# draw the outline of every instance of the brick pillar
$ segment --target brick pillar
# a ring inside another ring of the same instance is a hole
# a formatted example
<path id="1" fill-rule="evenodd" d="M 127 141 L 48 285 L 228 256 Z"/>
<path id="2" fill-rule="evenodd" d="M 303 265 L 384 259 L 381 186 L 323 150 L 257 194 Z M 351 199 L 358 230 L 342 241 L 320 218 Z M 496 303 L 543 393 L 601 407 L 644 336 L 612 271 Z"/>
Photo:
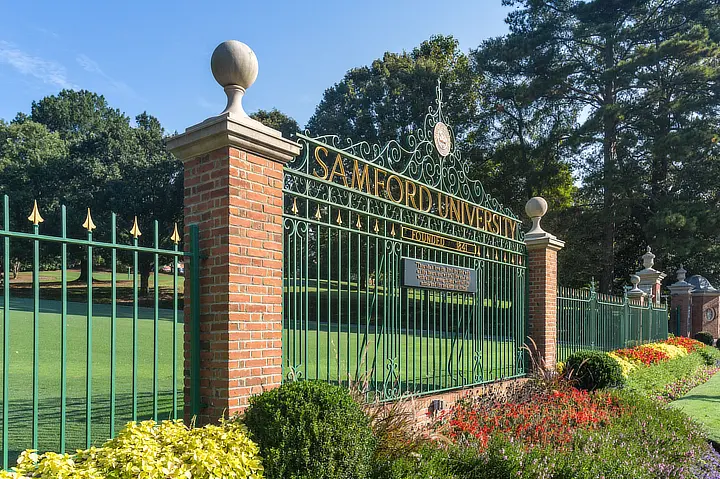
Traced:
<path id="1" fill-rule="evenodd" d="M 198 225 L 200 237 L 200 297 L 189 299 L 190 286 L 186 281 L 185 308 L 185 371 L 190 369 L 190 302 L 198 299 L 200 306 L 200 405 L 198 424 L 213 422 L 223 415 L 230 416 L 244 409 L 250 396 L 279 385 L 282 377 L 282 342 L 283 237 L 282 224 L 283 202 L 283 165 L 299 153 L 299 145 L 281 137 L 281 133 L 250 119 L 242 110 L 241 97 L 257 75 L 257 62 L 251 50 L 239 42 L 225 42 L 216 49 L 212 61 L 213 73 L 228 95 L 228 108 L 221 114 L 192 127 L 168 141 L 168 147 L 184 164 L 184 193 L 185 243 L 189 244 L 188 225 Z M 190 378 L 186 372 L 186 420 L 190 419 Z"/>
<path id="2" fill-rule="evenodd" d="M 692 335 L 692 327 L 691 314 L 692 300 L 691 291 L 695 288 L 685 280 L 687 271 L 681 265 L 677 273 L 677 282 L 668 287 L 671 293 L 669 331 L 679 336 L 683 336 L 688 337 Z M 678 326 L 678 307 L 680 311 L 679 329 Z"/>
<path id="3" fill-rule="evenodd" d="M 557 301 L 557 252 L 564 246 L 564 242 L 549 233 L 545 232 L 540 226 L 540 219 L 547 211 L 547 203 L 542 197 L 533 197 L 526 205 L 526 211 L 533 221 L 533 228 L 524 236 L 528 252 L 528 264 L 529 286 L 528 296 L 529 310 L 529 336 L 534 341 L 537 348 L 537 352 L 544 361 L 546 368 L 555 368 L 557 353 L 556 349 L 557 325 L 556 321 Z"/>
<path id="4" fill-rule="evenodd" d="M 718 307 L 720 303 L 720 291 L 696 290 L 691 293 L 692 298 L 691 302 L 692 318 L 692 336 L 702 331 L 712 334 L 714 338 L 718 338 Z"/>

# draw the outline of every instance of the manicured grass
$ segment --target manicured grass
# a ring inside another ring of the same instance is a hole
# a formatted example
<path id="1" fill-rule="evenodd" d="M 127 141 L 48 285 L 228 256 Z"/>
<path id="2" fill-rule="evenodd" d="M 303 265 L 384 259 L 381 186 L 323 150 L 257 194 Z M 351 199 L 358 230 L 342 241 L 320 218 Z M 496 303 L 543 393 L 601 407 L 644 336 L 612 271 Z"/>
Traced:
<path id="1" fill-rule="evenodd" d="M 9 416 L 2 419 L 8 421 L 10 462 L 19 451 L 32 446 L 33 390 L 33 325 L 32 300 L 12 297 L 11 303 L 8 358 L 0 357 L 0 368 L 7 360 L 9 397 Z M 38 375 L 38 449 L 60 451 L 62 343 L 61 335 L 60 301 L 41 301 L 38 334 L 39 353 Z M 85 446 L 87 337 L 86 304 L 70 302 L 68 306 L 66 337 L 66 389 L 67 397 L 65 449 L 70 451 Z M 110 429 L 111 326 L 110 305 L 93 305 L 92 335 L 92 444 L 100 444 L 109 437 Z M 162 419 L 172 417 L 172 390 L 178 390 L 178 408 L 182 408 L 182 382 L 183 378 L 182 355 L 182 323 L 175 325 L 176 363 L 176 385 L 172 384 L 173 315 L 171 310 L 161 310 L 157 325 L 158 383 L 158 417 Z M 133 344 L 132 307 L 117 306 L 115 360 L 115 423 L 116 431 L 132 418 Z M 137 412 L 139 418 L 150 418 L 153 413 L 154 310 L 139 307 L 139 320 L 137 324 Z M 0 310 L 0 337 L 4 334 L 2 310 Z M 182 311 L 176 317 L 182 322 Z"/>
<path id="2" fill-rule="evenodd" d="M 303 378 L 318 379 L 335 383 L 344 383 L 368 380 L 373 390 L 421 393 L 490 381 L 520 374 L 516 367 L 519 345 L 510 338 L 496 339 L 486 338 L 480 341 L 458 338 L 451 333 L 434 332 L 388 331 L 384 333 L 371 329 L 367 335 L 365 331 L 328 329 L 327 323 L 321 323 L 316 329 L 312 325 L 307 333 L 296 330 L 283 329 L 284 361 L 284 375 L 292 374 L 289 366 L 294 366 Z"/>
<path id="3" fill-rule="evenodd" d="M 672 407 L 677 408 L 705 427 L 709 438 L 714 441 L 720 443 L 720 373 L 713 376 L 709 381 L 694 388 L 690 392 L 680 399 L 670 403 Z"/>

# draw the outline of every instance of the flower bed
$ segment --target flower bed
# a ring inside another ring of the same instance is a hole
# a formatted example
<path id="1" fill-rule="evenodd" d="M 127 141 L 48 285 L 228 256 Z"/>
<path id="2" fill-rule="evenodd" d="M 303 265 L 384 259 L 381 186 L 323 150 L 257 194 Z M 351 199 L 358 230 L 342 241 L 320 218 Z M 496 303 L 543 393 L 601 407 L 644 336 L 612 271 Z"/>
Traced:
<path id="1" fill-rule="evenodd" d="M 697 427 L 681 413 L 666 408 L 649 398 L 622 391 L 608 391 L 586 392 L 560 385 L 560 389 L 537 389 L 527 396 L 508 400 L 485 398 L 467 400 L 457 405 L 434 425 L 434 432 L 447 439 L 438 442 L 435 451 L 423 451 L 416 462 L 404 458 L 397 460 L 404 464 L 403 474 L 388 476 L 394 479 L 412 477 L 454 479 L 471 477 L 477 479 L 505 477 L 535 478 L 539 477 L 608 478 L 646 479 L 665 477 L 681 478 L 715 477 L 718 455 L 708 446 Z"/>
<path id="2" fill-rule="evenodd" d="M 491 437 L 498 434 L 516 441 L 521 441 L 525 447 L 552 445 L 559 447 L 570 442 L 577 431 L 595 429 L 607 424 L 610 420 L 626 412 L 627 408 L 620 404 L 616 397 L 604 393 L 593 394 L 571 387 L 566 387 L 558 390 L 538 390 L 522 401 L 505 403 L 496 401 L 474 398 L 458 403 L 435 424 L 436 431 L 441 431 L 453 440 L 476 444 L 481 450 L 487 447 Z"/>

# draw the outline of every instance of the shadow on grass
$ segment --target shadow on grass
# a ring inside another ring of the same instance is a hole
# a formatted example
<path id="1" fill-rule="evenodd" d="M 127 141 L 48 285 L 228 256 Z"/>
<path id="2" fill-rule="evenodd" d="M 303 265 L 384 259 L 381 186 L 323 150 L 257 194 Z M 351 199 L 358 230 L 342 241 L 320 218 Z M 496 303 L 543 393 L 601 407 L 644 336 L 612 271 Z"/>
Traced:
<path id="1" fill-rule="evenodd" d="M 33 406 L 32 400 L 10 400 L 9 413 L 7 420 L 8 432 L 8 445 L 0 443 L 8 451 L 8 467 L 15 465 L 19 455 L 23 450 L 32 448 Z M 37 449 L 41 452 L 50 451 L 61 452 L 61 401 L 59 397 L 42 398 L 38 406 L 38 440 Z M 86 401 L 84 397 L 68 397 L 66 402 L 64 451 L 70 453 L 86 447 L 87 424 Z M 108 396 L 96 397 L 92 399 L 91 418 L 91 445 L 98 446 L 110 438 L 110 418 L 111 402 Z M 132 409 L 133 399 L 132 394 L 117 394 L 115 401 L 115 415 L 114 420 L 115 434 L 123 428 L 126 423 L 132 420 Z M 153 419 L 154 394 L 147 392 L 137 394 L 137 421 Z M 172 391 L 162 391 L 157 398 L 157 421 L 173 418 L 173 398 Z M 177 417 L 182 418 L 183 398 L 182 390 L 177 391 Z"/>

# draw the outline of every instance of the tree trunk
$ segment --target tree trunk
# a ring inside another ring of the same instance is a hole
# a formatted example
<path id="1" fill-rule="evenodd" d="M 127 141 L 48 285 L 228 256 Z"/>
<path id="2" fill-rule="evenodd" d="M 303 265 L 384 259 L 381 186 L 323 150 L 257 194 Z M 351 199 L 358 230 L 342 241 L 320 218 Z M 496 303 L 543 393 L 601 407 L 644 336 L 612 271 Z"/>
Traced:
<path id="1" fill-rule="evenodd" d="M 615 216 L 614 193 L 615 171 L 617 163 L 617 112 L 612 108 L 616 103 L 615 78 L 608 78 L 605 82 L 603 100 L 603 190 L 603 218 L 604 228 L 601 248 L 603 265 L 600 280 L 600 292 L 610 293 L 613 285 L 615 274 L 615 258 L 614 253 L 616 220 Z M 609 71 L 614 65 L 614 40 L 609 36 L 606 40 L 605 57 L 605 71 Z"/>
<path id="2" fill-rule="evenodd" d="M 88 265 L 86 255 L 83 255 L 83 257 L 80 262 L 80 275 L 78 279 L 75 281 L 82 283 L 87 283 L 88 279 L 87 270 Z"/>

